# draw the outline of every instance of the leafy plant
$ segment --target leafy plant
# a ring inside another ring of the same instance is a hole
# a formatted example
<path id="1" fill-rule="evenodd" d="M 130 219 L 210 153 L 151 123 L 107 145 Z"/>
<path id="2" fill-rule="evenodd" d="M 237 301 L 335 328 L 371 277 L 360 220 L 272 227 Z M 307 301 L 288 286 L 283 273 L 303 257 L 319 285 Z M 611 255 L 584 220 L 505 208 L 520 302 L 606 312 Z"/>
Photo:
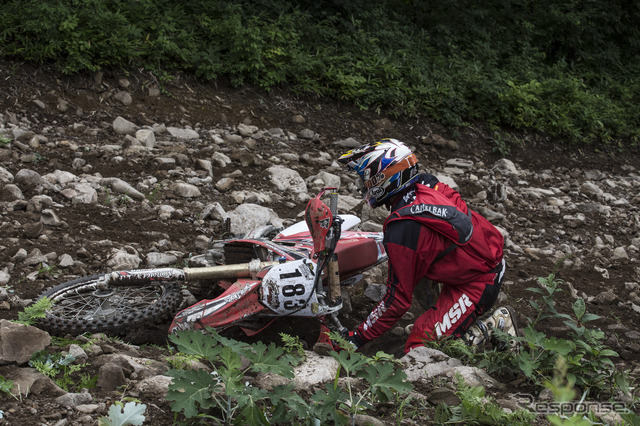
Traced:
<path id="1" fill-rule="evenodd" d="M 54 276 L 58 275 L 57 268 L 55 265 L 48 265 L 44 263 L 40 263 L 38 267 L 37 274 L 35 275 L 39 278 Z"/>
<path id="2" fill-rule="evenodd" d="M 202 370 L 170 370 L 168 374 L 173 378 L 173 382 L 169 387 L 167 398 L 171 403 L 172 411 L 183 412 L 186 418 L 205 417 L 227 424 L 234 422 L 249 424 L 265 424 L 270 413 L 273 417 L 272 421 L 285 421 L 301 410 L 305 413 L 306 404 L 299 396 L 291 393 L 292 385 L 276 386 L 270 391 L 254 387 L 243 379 L 248 372 L 268 372 L 292 378 L 292 357 L 285 353 L 284 349 L 271 344 L 267 346 L 260 342 L 250 345 L 222 337 L 213 330 L 208 330 L 209 335 L 196 331 L 184 331 L 169 337 L 180 351 L 188 355 L 194 355 L 211 363 L 216 368 L 212 374 Z M 200 413 L 200 410 L 216 409 L 216 413 L 212 414 Z M 274 405 L 272 410 L 263 409 L 261 405 L 269 403 Z M 249 366 L 242 368 L 242 357 L 249 361 Z M 291 410 L 286 410 L 287 405 Z"/>
<path id="3" fill-rule="evenodd" d="M 108 417 L 103 417 L 99 418 L 99 426 L 125 426 L 130 425 L 135 426 L 142 425 L 146 419 L 144 414 L 147 408 L 145 404 L 140 404 L 136 402 L 129 402 L 122 404 L 119 400 L 109 407 L 108 413 Z"/>
<path id="4" fill-rule="evenodd" d="M 28 364 L 42 374 L 50 378 L 61 388 L 68 391 L 77 386 L 76 381 L 72 378 L 72 374 L 84 368 L 87 364 L 73 364 L 76 358 L 70 354 L 64 355 L 60 353 L 48 353 L 45 349 L 34 354 Z"/>
<path id="5" fill-rule="evenodd" d="M 477 351 L 460 339 L 445 338 L 426 342 L 427 345 L 459 359 L 466 364 L 472 364 L 484 369 L 489 373 L 522 373 L 540 387 L 551 381 L 556 370 L 556 361 L 561 357 L 566 360 L 568 378 L 575 386 L 597 394 L 611 394 L 616 387 L 626 393 L 630 390 L 629 378 L 625 372 L 617 370 L 612 360 L 619 355 L 604 344 L 604 331 L 586 326 L 600 317 L 587 312 L 584 300 L 579 298 L 572 304 L 573 316 L 558 312 L 555 300 L 562 291 L 562 280 L 556 278 L 555 273 L 548 276 L 538 278 L 539 287 L 528 288 L 539 297 L 528 301 L 536 314 L 522 330 L 523 336 L 515 338 L 493 328 L 493 335 L 497 340 L 505 342 L 516 340 L 520 347 L 515 351 L 503 351 L 493 348 L 489 350 Z M 543 320 L 560 320 L 569 328 L 566 337 L 549 336 L 538 327 Z"/>
<path id="6" fill-rule="evenodd" d="M 405 395 L 411 387 L 402 371 L 395 371 L 395 363 L 387 361 L 390 356 L 379 353 L 375 359 L 350 350 L 331 354 L 340 364 L 340 368 L 332 384 L 327 385 L 326 390 L 315 391 L 308 403 L 293 391 L 293 384 L 277 385 L 268 391 L 253 386 L 243 378 L 250 374 L 266 372 L 293 379 L 293 366 L 300 359 L 295 357 L 300 345 L 295 339 L 286 339 L 292 352 L 273 343 L 267 346 L 260 342 L 250 345 L 222 337 L 210 328 L 206 334 L 195 331 L 183 331 L 169 337 L 181 352 L 190 355 L 195 355 L 210 363 L 215 370 L 211 373 L 201 370 L 170 370 L 169 374 L 173 379 L 167 396 L 173 411 L 181 412 L 188 418 L 206 418 L 225 424 L 251 424 L 284 423 L 302 419 L 316 424 L 327 420 L 341 424 L 349 422 L 353 415 L 373 406 L 377 402 L 399 401 L 401 395 Z M 346 375 L 344 388 L 338 383 L 341 371 Z M 351 383 L 356 379 L 362 380 L 363 388 Z M 242 359 L 246 360 L 244 369 Z"/>
<path id="7" fill-rule="evenodd" d="M 490 398 L 486 396 L 484 387 L 480 386 L 472 387 L 467 385 L 461 376 L 457 375 L 457 394 L 461 402 L 458 406 L 448 406 L 444 404 L 439 404 L 436 408 L 436 412 L 434 420 L 434 424 L 480 424 L 495 425 L 499 424 L 512 425 L 529 425 L 537 418 L 536 414 L 523 409 L 520 409 L 514 412 L 507 412 Z"/>
<path id="8" fill-rule="evenodd" d="M 603 331 L 587 327 L 584 325 L 600 317 L 586 312 L 586 305 L 583 299 L 579 298 L 573 304 L 573 317 L 556 311 L 554 297 L 563 290 L 558 287 L 563 282 L 552 275 L 538 280 L 543 286 L 527 289 L 541 296 L 542 304 L 535 300 L 529 300 L 530 305 L 538 311 L 536 317 L 524 330 L 524 337 L 520 339 L 524 348 L 515 358 L 516 363 L 526 376 L 540 384 L 550 379 L 553 375 L 557 358 L 562 355 L 567 361 L 568 368 L 567 377 L 576 386 L 599 393 L 610 392 L 617 387 L 625 392 L 629 392 L 629 384 L 626 374 L 617 370 L 611 358 L 619 355 L 603 343 L 605 335 Z M 562 319 L 569 330 L 567 338 L 551 337 L 533 327 L 542 319 Z"/>
<path id="9" fill-rule="evenodd" d="M 589 410 L 586 414 L 582 411 L 577 413 L 571 409 L 576 406 L 569 403 L 575 400 L 577 393 L 574 386 L 574 382 L 568 376 L 568 364 L 564 358 L 561 356 L 556 359 L 556 368 L 553 380 L 546 380 L 544 384 L 545 388 L 549 389 L 553 392 L 554 400 L 560 408 L 559 413 L 546 415 L 551 424 L 559 426 L 587 426 L 595 424 L 601 424 L 593 411 Z M 589 391 L 585 391 L 580 400 L 581 404 Z"/>
<path id="10" fill-rule="evenodd" d="M 87 373 L 80 374 L 80 378 L 76 386 L 79 389 L 91 389 L 96 388 L 98 379 L 98 375 L 91 375 Z"/>
<path id="11" fill-rule="evenodd" d="M 412 390 L 412 385 L 406 381 L 406 375 L 402 370 L 396 371 L 394 362 L 384 362 L 390 360 L 380 352 L 375 360 L 355 351 L 355 348 L 338 333 L 332 331 L 329 336 L 344 349 L 339 352 L 333 351 L 329 353 L 340 365 L 333 383 L 326 386 L 327 392 L 316 392 L 311 399 L 317 404 L 314 408 L 315 416 L 321 420 L 329 419 L 335 423 L 342 424 L 349 422 L 354 423 L 354 416 L 372 407 L 373 402 L 401 401 L 401 396 Z M 342 371 L 346 375 L 346 389 L 342 389 L 337 384 Z M 357 378 L 363 379 L 363 386 L 359 389 L 354 385 Z"/>
<path id="12" fill-rule="evenodd" d="M 154 188 L 147 196 L 147 200 L 151 202 L 152 203 L 156 201 L 159 195 L 159 190 L 161 189 L 161 185 L 160 184 L 156 184 L 154 187 Z"/>
<path id="13" fill-rule="evenodd" d="M 0 135 L 0 147 L 8 146 L 11 143 L 12 139 L 4 135 Z"/>
<path id="14" fill-rule="evenodd" d="M 280 336 L 284 344 L 285 351 L 291 355 L 300 362 L 304 360 L 306 357 L 305 351 L 302 343 L 300 340 L 299 336 L 292 336 L 284 333 L 280 333 Z"/>
<path id="15" fill-rule="evenodd" d="M 0 392 L 13 396 L 12 392 L 11 391 L 13 387 L 13 381 L 6 379 L 4 376 L 0 375 Z"/>
<path id="16" fill-rule="evenodd" d="M 27 325 L 32 325 L 36 324 L 39 318 L 46 318 L 46 311 L 50 309 L 53 305 L 53 301 L 46 297 L 42 297 L 32 304 L 24 308 L 24 310 L 18 313 L 18 318 L 15 322 Z"/>

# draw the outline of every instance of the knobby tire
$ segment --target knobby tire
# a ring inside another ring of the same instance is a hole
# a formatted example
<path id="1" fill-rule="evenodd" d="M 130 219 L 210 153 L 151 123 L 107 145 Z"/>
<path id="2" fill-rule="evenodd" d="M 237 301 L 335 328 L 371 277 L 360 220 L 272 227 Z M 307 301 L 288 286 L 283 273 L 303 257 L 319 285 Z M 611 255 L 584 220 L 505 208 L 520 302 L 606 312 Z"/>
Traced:
<path id="1" fill-rule="evenodd" d="M 180 285 L 169 283 L 150 285 L 119 285 L 103 290 L 97 288 L 97 280 L 101 275 L 80 278 L 60 284 L 44 292 L 39 298 L 48 297 L 54 304 L 46 313 L 46 317 L 39 320 L 38 326 L 52 334 L 62 336 L 68 334 L 76 336 L 86 332 L 115 335 L 124 334 L 128 331 L 140 330 L 151 325 L 160 323 L 173 317 L 179 308 L 183 298 Z"/>

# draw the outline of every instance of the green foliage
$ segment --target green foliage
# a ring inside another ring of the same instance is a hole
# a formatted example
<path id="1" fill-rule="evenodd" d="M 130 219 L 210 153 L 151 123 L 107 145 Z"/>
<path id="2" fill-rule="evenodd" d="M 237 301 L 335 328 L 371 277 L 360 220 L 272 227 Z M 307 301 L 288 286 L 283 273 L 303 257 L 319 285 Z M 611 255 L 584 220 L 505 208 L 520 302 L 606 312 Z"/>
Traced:
<path id="1" fill-rule="evenodd" d="M 545 388 L 550 389 L 553 393 L 555 403 L 568 403 L 574 401 L 576 394 L 573 381 L 567 377 L 568 365 L 563 357 L 559 356 L 556 360 L 556 368 L 553 380 L 546 380 L 544 384 Z M 561 426 L 587 426 L 595 424 L 600 424 L 595 417 L 595 415 L 590 411 L 587 416 L 577 413 L 570 413 L 570 417 L 561 412 L 556 414 L 546 415 L 551 424 Z M 585 397 L 587 392 L 584 392 L 583 397 Z"/>
<path id="2" fill-rule="evenodd" d="M 344 100 L 365 109 L 400 115 L 427 115 L 454 127 L 481 120 L 493 126 L 543 132 L 565 141 L 618 143 L 622 139 L 636 143 L 640 137 L 640 48 L 640 10 L 635 3 L 622 0 L 585 2 L 577 0 L 511 0 L 497 1 L 449 0 L 364 2 L 211 0 L 176 2 L 168 0 L 109 1 L 9 0 L 0 5 L 0 56 L 39 62 L 53 62 L 66 73 L 107 68 L 145 68 L 164 81 L 171 72 L 186 71 L 208 80 L 224 77 L 237 86 L 249 84 L 264 88 L 285 87 L 297 92 Z M 509 138 L 495 138 L 500 154 L 508 153 Z"/>
<path id="3" fill-rule="evenodd" d="M 0 376 L 0 392 L 10 395 L 12 395 L 11 391 L 13 387 L 13 381 L 7 379 L 1 375 Z"/>
<path id="4" fill-rule="evenodd" d="M 434 420 L 434 424 L 477 424 L 496 425 L 500 424 L 509 425 L 530 425 L 537 418 L 536 414 L 523 409 L 520 409 L 514 412 L 507 412 L 490 398 L 485 395 L 485 389 L 481 386 L 473 387 L 466 385 L 463 378 L 457 375 L 457 394 L 461 402 L 458 406 L 448 406 L 442 403 L 436 407 L 436 412 Z"/>
<path id="5" fill-rule="evenodd" d="M 48 265 L 45 263 L 40 263 L 38 267 L 38 269 L 35 276 L 40 279 L 42 278 L 49 277 L 54 277 L 59 274 L 55 265 Z"/>
<path id="6" fill-rule="evenodd" d="M 11 143 L 12 139 L 4 135 L 0 135 L 0 147 L 4 147 L 9 145 Z"/>
<path id="7" fill-rule="evenodd" d="M 282 336 L 290 344 L 288 350 L 272 344 L 268 346 L 260 342 L 251 345 L 222 337 L 213 330 L 207 330 L 207 334 L 195 331 L 184 331 L 169 337 L 180 352 L 201 357 L 215 368 L 212 374 L 202 370 L 172 370 L 168 373 L 173 379 L 167 396 L 173 411 L 183 413 L 186 418 L 207 418 L 224 424 L 279 424 L 298 420 L 320 422 L 327 420 L 343 424 L 349 420 L 349 416 L 368 408 L 377 402 L 398 401 L 398 397 L 408 391 L 411 386 L 403 381 L 407 377 L 400 371 L 395 371 L 393 363 L 384 361 L 386 356 L 379 354 L 375 360 L 353 351 L 345 351 L 331 354 L 339 363 L 347 378 L 345 389 L 338 385 L 339 371 L 334 383 L 328 385 L 326 389 L 315 392 L 309 403 L 293 391 L 293 384 L 273 386 L 269 391 L 253 386 L 245 380 L 246 376 L 262 372 L 293 379 L 293 366 L 300 361 L 299 343 L 296 339 Z M 367 385 L 361 390 L 356 390 L 350 379 L 361 378 Z"/>
<path id="8" fill-rule="evenodd" d="M 96 388 L 98 379 L 98 375 L 93 375 L 93 376 L 87 373 L 82 373 L 79 380 L 76 385 L 77 390 L 78 389 L 91 389 Z"/>
<path id="9" fill-rule="evenodd" d="M 99 420 L 99 426 L 125 426 L 130 425 L 135 426 L 142 425 L 145 420 L 144 414 L 147 408 L 145 404 L 139 404 L 135 402 L 129 402 L 124 405 L 118 401 L 109 407 L 108 413 L 108 417 L 101 417 Z"/>
<path id="10" fill-rule="evenodd" d="M 596 320 L 599 316 L 586 312 L 586 305 L 583 299 L 579 298 L 573 303 L 573 316 L 558 313 L 555 307 L 554 298 L 563 290 L 559 287 L 562 282 L 553 275 L 538 280 L 543 286 L 527 289 L 542 296 L 542 303 L 530 299 L 531 306 L 537 310 L 537 316 L 524 330 L 524 337 L 520 339 L 524 347 L 515 358 L 516 363 L 526 376 L 540 384 L 549 381 L 555 370 L 555 365 L 559 356 L 565 358 L 568 370 L 567 375 L 569 382 L 585 390 L 610 394 L 612 390 L 618 388 L 625 392 L 629 393 L 629 384 L 626 374 L 617 370 L 611 358 L 619 355 L 604 344 L 605 333 L 598 329 L 585 327 L 587 323 Z M 548 336 L 543 332 L 537 330 L 533 327 L 543 319 L 561 319 L 570 330 L 567 334 L 567 338 Z"/>
<path id="11" fill-rule="evenodd" d="M 158 199 L 159 195 L 159 190 L 163 187 L 159 184 L 156 184 L 150 194 L 148 194 L 146 198 L 152 203 L 153 203 Z"/>
<path id="12" fill-rule="evenodd" d="M 573 303 L 573 316 L 558 312 L 556 306 L 556 299 L 563 290 L 561 286 L 563 282 L 553 274 L 538 279 L 540 286 L 527 289 L 539 296 L 528 301 L 537 314 L 522 330 L 523 336 L 515 338 L 494 328 L 493 336 L 500 341 L 516 340 L 520 346 L 516 352 L 502 351 L 495 348 L 476 352 L 476 348 L 459 339 L 442 339 L 425 342 L 429 346 L 442 351 L 468 365 L 474 365 L 485 370 L 489 373 L 522 373 L 540 387 L 551 382 L 556 372 L 556 364 L 561 357 L 564 361 L 567 369 L 566 376 L 571 384 L 585 391 L 600 395 L 613 395 L 616 388 L 628 394 L 630 387 L 627 373 L 616 369 L 612 359 L 619 355 L 606 345 L 604 332 L 595 328 L 589 328 L 585 325 L 600 317 L 587 312 L 584 300 L 580 298 Z M 539 323 L 545 320 L 562 320 L 569 329 L 565 337 L 551 336 L 540 330 Z"/>
<path id="13" fill-rule="evenodd" d="M 248 372 L 272 372 L 289 378 L 293 377 L 292 363 L 293 359 L 283 349 L 272 344 L 267 346 L 260 342 L 250 345 L 222 337 L 213 330 L 208 330 L 209 334 L 196 331 L 186 331 L 169 336 L 180 352 L 190 355 L 195 355 L 217 367 L 212 374 L 202 370 L 170 370 L 168 374 L 173 378 L 173 383 L 169 388 L 167 399 L 172 402 L 172 411 L 181 412 L 188 418 L 199 416 L 212 417 L 200 412 L 215 408 L 220 413 L 220 417 L 214 417 L 218 421 L 227 423 L 234 419 L 239 423 L 252 424 L 262 424 L 266 422 L 266 415 L 260 405 L 269 401 L 276 406 L 284 404 L 287 397 L 297 402 L 300 397 L 291 394 L 291 386 L 275 386 L 272 392 L 253 387 L 243 379 Z M 242 359 L 249 361 L 249 366 L 242 368 Z M 287 410 L 281 410 L 281 416 L 288 416 Z"/>
<path id="14" fill-rule="evenodd" d="M 302 362 L 306 357 L 305 351 L 302 343 L 300 340 L 299 336 L 292 336 L 284 333 L 280 333 L 280 336 L 283 342 L 285 351 L 296 359 Z"/>
<path id="15" fill-rule="evenodd" d="M 76 372 L 77 372 L 86 366 L 86 364 L 73 364 L 76 358 L 70 354 L 64 355 L 60 353 L 49 353 L 45 350 L 34 353 L 28 364 L 42 374 L 52 379 L 58 386 L 67 391 L 71 391 L 72 389 L 77 387 L 77 383 L 72 376 Z M 86 383 L 86 377 L 85 377 L 79 382 Z"/>
<path id="16" fill-rule="evenodd" d="M 200 359 L 200 357 L 196 355 L 181 353 L 183 352 L 179 352 L 171 357 L 167 357 L 166 360 L 170 366 L 174 369 L 181 370 L 189 369 L 192 363 L 192 362 L 196 361 Z"/>
<path id="17" fill-rule="evenodd" d="M 18 318 L 15 322 L 27 325 L 32 325 L 36 324 L 39 318 L 46 318 L 46 311 L 50 309 L 53 305 L 53 301 L 46 297 L 42 297 L 35 302 L 31 305 L 25 307 L 23 311 L 18 313 Z"/>
<path id="18" fill-rule="evenodd" d="M 51 336 L 51 345 L 59 347 L 66 347 L 72 344 L 77 344 L 81 349 L 86 349 L 94 345 L 97 339 L 91 337 L 92 333 L 87 332 L 82 335 L 89 340 L 83 341 L 74 339 L 70 339 L 65 337 Z"/>
<path id="19" fill-rule="evenodd" d="M 320 391 L 315 393 L 311 399 L 316 403 L 315 416 L 321 420 L 329 420 L 338 424 L 344 424 L 348 421 L 353 422 L 355 414 L 363 412 L 377 402 L 399 402 L 402 396 L 408 393 L 412 389 L 412 385 L 406 381 L 406 375 L 403 371 L 395 369 L 394 362 L 389 362 L 390 358 L 381 353 L 377 354 L 376 359 L 368 357 L 358 352 L 339 333 L 331 332 L 330 337 L 345 349 L 339 352 L 331 351 L 330 355 L 337 360 L 340 366 L 333 383 L 326 386 L 326 392 Z M 338 387 L 338 380 L 342 370 L 346 377 L 346 390 Z M 363 379 L 364 386 L 355 387 L 355 378 Z"/>

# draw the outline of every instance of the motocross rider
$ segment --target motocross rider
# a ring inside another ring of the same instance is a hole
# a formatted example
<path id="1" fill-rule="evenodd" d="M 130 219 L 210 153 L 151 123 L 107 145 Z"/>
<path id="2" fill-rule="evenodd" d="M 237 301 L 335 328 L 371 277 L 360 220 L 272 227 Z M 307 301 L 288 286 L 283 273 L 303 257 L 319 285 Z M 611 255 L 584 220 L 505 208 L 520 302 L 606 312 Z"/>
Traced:
<path id="1" fill-rule="evenodd" d="M 388 257 L 388 275 L 384 297 L 364 321 L 353 331 L 348 332 L 346 339 L 357 348 L 389 331 L 410 308 L 415 289 L 419 282 L 426 278 L 442 284 L 438 301 L 415 321 L 405 345 L 405 353 L 428 340 L 449 336 L 464 338 L 470 344 L 481 345 L 489 339 L 494 327 L 512 335 L 518 335 L 516 319 L 510 306 L 500 307 L 489 313 L 499 294 L 505 271 L 503 256 L 503 236 L 489 221 L 476 212 L 469 209 L 458 192 L 428 173 L 419 174 L 416 155 L 403 143 L 394 139 L 384 139 L 358 147 L 342 155 L 338 161 L 357 173 L 359 188 L 364 198 L 372 208 L 384 206 L 391 211 L 384 224 L 384 244 Z"/>

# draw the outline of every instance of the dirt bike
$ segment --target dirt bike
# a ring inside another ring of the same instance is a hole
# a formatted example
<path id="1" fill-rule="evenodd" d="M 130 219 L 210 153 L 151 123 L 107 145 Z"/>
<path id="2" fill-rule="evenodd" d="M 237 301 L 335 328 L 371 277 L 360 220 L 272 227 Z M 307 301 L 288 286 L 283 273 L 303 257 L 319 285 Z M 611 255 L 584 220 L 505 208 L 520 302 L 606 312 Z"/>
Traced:
<path id="1" fill-rule="evenodd" d="M 54 302 L 39 323 L 41 328 L 58 335 L 103 332 L 109 334 L 121 334 L 174 318 L 168 332 L 211 327 L 220 331 L 233 326 L 240 327 L 248 336 L 260 332 L 278 318 L 290 316 L 319 318 L 333 331 L 345 331 L 337 315 L 342 306 L 341 289 L 362 279 L 362 272 L 387 260 L 380 232 L 362 232 L 354 230 L 361 221 L 354 215 L 337 215 L 338 194 L 332 188 L 325 188 L 305 206 L 305 220 L 281 230 L 268 226 L 257 229 L 242 237 L 216 241 L 210 251 L 192 260 L 208 265 L 200 267 L 143 269 L 120 271 L 80 278 L 53 287 L 40 295 Z M 202 300 L 179 311 L 183 298 L 183 287 L 215 291 L 215 297 Z M 321 200 L 326 191 L 329 195 L 330 207 Z"/>

